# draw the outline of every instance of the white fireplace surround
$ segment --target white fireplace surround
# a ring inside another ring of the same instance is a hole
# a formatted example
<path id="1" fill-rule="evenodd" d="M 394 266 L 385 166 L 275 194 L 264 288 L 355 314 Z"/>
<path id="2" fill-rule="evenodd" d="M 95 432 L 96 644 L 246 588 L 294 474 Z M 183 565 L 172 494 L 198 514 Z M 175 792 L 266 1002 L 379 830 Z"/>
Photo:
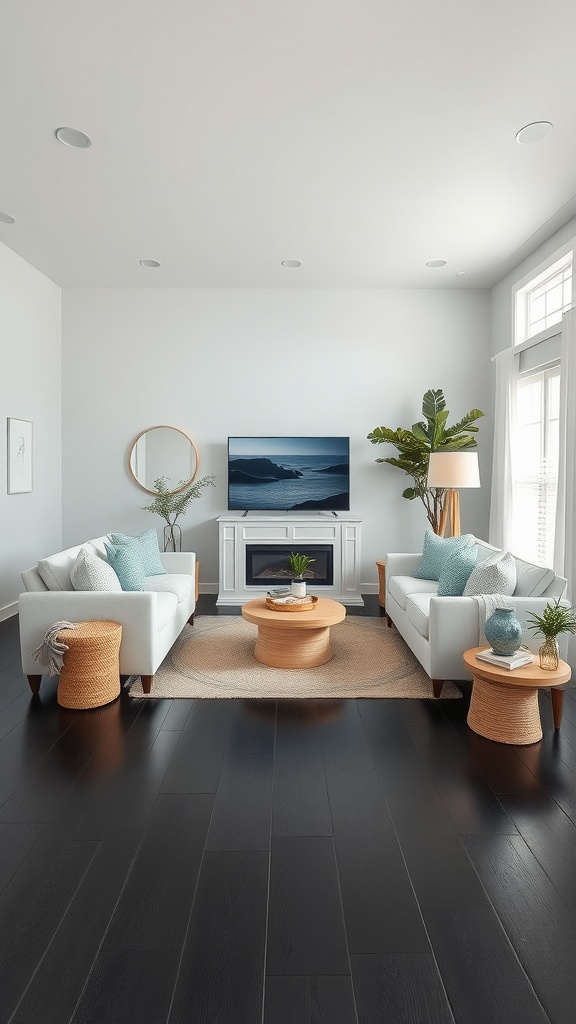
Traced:
<path id="1" fill-rule="evenodd" d="M 335 518 L 325 513 L 310 514 L 282 513 L 250 513 L 244 516 L 232 514 L 219 517 L 219 579 L 218 606 L 238 605 L 266 594 L 266 587 L 246 585 L 246 545 L 285 545 L 290 550 L 298 551 L 298 544 L 330 544 L 333 548 L 333 585 L 316 587 L 319 596 L 331 598 L 347 605 L 364 605 L 360 592 L 361 530 L 362 520 L 344 513 Z"/>

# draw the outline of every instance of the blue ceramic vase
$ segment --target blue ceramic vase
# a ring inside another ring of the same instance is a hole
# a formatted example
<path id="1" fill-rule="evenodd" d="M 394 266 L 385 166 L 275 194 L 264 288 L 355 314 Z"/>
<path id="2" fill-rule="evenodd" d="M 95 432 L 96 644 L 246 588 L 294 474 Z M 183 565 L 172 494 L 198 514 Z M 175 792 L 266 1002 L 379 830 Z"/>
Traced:
<path id="1" fill-rule="evenodd" d="M 511 656 L 517 651 L 522 641 L 523 631 L 513 609 L 503 608 L 496 608 L 494 612 L 486 621 L 484 630 L 487 641 L 491 644 L 494 653 L 503 656 Z"/>

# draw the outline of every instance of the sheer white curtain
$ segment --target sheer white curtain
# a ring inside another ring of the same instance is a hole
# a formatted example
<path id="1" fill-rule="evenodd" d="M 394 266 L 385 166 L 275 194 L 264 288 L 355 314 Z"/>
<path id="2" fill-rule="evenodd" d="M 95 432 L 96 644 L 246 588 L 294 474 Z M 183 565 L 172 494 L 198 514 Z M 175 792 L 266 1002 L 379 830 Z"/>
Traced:
<path id="1" fill-rule="evenodd" d="M 519 361 L 519 356 L 512 347 L 499 353 L 494 360 L 496 369 L 495 388 L 495 409 L 491 499 L 489 533 L 489 543 L 504 550 L 510 550 L 513 546 L 512 536 L 514 487 L 513 476 L 514 442 L 514 425 L 516 421 L 516 408 Z"/>
<path id="2" fill-rule="evenodd" d="M 575 596 L 576 568 L 576 511 L 575 507 L 576 495 L 576 309 L 572 308 L 564 316 L 562 322 L 561 349 L 560 408 L 559 419 L 559 463 L 555 539 L 554 560 L 554 569 L 560 575 L 568 579 L 568 597 L 572 602 Z"/>

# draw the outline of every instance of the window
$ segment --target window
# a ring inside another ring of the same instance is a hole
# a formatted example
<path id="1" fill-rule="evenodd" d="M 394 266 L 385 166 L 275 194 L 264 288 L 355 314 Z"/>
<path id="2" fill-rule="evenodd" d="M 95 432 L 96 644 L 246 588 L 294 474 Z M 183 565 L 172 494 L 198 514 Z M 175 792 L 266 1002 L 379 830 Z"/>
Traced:
<path id="1" fill-rule="evenodd" d="M 571 250 L 516 292 L 516 312 L 515 343 L 519 344 L 561 322 L 563 313 L 572 306 L 572 252 Z"/>
<path id="2" fill-rule="evenodd" d="M 518 383 L 514 493 L 514 552 L 528 561 L 551 568 L 553 561 L 559 451 L 559 423 L 560 367 L 556 365 L 547 369 L 521 377 Z"/>

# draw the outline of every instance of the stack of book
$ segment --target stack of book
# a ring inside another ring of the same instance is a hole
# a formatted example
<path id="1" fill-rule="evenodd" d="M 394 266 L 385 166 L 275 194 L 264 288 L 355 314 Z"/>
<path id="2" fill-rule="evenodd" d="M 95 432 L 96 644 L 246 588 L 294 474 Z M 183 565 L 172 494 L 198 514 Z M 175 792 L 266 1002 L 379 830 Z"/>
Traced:
<path id="1" fill-rule="evenodd" d="M 491 664 L 511 670 L 531 663 L 533 659 L 531 652 L 522 648 L 510 656 L 498 655 L 491 649 L 486 649 L 476 654 L 476 658 Z"/>
<path id="2" fill-rule="evenodd" d="M 287 597 L 291 595 L 291 587 L 281 587 L 267 591 L 267 596 L 272 599 L 276 600 Z"/>

